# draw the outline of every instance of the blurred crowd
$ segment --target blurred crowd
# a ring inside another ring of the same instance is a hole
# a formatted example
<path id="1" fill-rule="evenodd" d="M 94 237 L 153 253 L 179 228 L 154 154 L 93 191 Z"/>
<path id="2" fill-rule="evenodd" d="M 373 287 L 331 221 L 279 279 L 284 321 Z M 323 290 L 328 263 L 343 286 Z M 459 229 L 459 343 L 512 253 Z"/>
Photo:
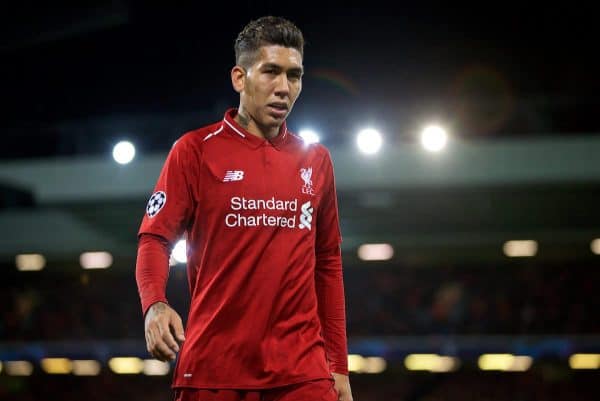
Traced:
<path id="1" fill-rule="evenodd" d="M 600 321 L 596 318 L 600 305 L 600 299 L 597 295 L 597 284 L 600 280 L 600 267 L 584 265 L 533 265 L 520 264 L 499 266 L 443 266 L 432 268 L 371 268 L 349 269 L 345 275 L 348 309 L 348 331 L 353 335 L 411 335 L 434 334 L 600 334 Z"/>
<path id="2" fill-rule="evenodd" d="M 407 267 L 375 265 L 346 266 L 344 275 L 347 304 L 348 336 L 453 334 L 600 334 L 600 320 L 596 318 L 600 305 L 600 299 L 597 295 L 597 284 L 600 280 L 600 267 L 583 265 L 532 265 Z M 0 286 L 0 341 L 117 338 L 143 339 L 143 320 L 133 271 L 115 269 L 69 273 L 45 270 L 40 272 L 18 272 L 12 268 L 13 272 L 7 272 Z M 178 266 L 172 269 L 167 291 L 170 303 L 185 317 L 189 297 L 185 268 Z"/>

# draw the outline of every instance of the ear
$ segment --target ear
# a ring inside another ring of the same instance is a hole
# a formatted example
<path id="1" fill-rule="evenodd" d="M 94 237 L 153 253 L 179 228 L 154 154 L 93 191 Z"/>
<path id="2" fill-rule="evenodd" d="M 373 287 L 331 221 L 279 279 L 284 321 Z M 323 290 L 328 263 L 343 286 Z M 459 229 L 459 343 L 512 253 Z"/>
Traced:
<path id="1" fill-rule="evenodd" d="M 236 92 L 240 93 L 244 90 L 245 86 L 245 80 L 246 72 L 244 68 L 238 65 L 237 65 L 232 68 L 231 73 L 231 79 L 233 88 Z"/>

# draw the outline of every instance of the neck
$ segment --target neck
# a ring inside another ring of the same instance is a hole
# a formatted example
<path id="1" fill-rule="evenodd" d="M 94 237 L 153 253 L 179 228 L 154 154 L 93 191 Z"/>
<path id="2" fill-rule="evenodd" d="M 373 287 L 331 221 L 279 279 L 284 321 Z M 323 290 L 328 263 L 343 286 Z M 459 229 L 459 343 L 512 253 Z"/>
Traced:
<path id="1" fill-rule="evenodd" d="M 271 139 L 277 136 L 281 127 L 267 127 L 259 125 L 241 105 L 240 106 L 237 113 L 234 120 L 247 131 L 253 135 L 262 138 L 267 139 Z"/>

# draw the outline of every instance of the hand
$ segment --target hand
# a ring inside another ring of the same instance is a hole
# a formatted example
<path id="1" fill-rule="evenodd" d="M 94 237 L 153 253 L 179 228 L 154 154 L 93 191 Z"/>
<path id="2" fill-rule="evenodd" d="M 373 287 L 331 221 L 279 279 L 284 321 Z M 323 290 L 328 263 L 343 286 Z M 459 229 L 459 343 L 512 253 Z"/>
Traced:
<path id="1" fill-rule="evenodd" d="M 332 373 L 334 380 L 334 388 L 336 389 L 338 396 L 338 401 L 353 401 L 349 380 L 349 376 L 337 373 Z"/>
<path id="2" fill-rule="evenodd" d="M 145 319 L 145 335 L 148 352 L 158 360 L 163 361 L 174 360 L 179 349 L 179 345 L 177 341 L 182 342 L 185 340 L 183 327 L 181 317 L 170 306 L 162 302 L 157 302 L 148 309 Z"/>

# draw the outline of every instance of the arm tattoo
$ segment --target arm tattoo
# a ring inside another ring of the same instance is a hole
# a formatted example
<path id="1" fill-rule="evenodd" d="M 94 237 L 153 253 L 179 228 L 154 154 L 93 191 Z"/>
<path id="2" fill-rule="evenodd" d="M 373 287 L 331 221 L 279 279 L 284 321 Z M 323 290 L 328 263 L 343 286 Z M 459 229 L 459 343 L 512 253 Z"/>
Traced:
<path id="1" fill-rule="evenodd" d="M 154 307 L 156 313 L 164 313 L 166 310 L 167 309 L 165 304 L 161 302 L 159 302 L 155 305 L 155 309 Z"/>

